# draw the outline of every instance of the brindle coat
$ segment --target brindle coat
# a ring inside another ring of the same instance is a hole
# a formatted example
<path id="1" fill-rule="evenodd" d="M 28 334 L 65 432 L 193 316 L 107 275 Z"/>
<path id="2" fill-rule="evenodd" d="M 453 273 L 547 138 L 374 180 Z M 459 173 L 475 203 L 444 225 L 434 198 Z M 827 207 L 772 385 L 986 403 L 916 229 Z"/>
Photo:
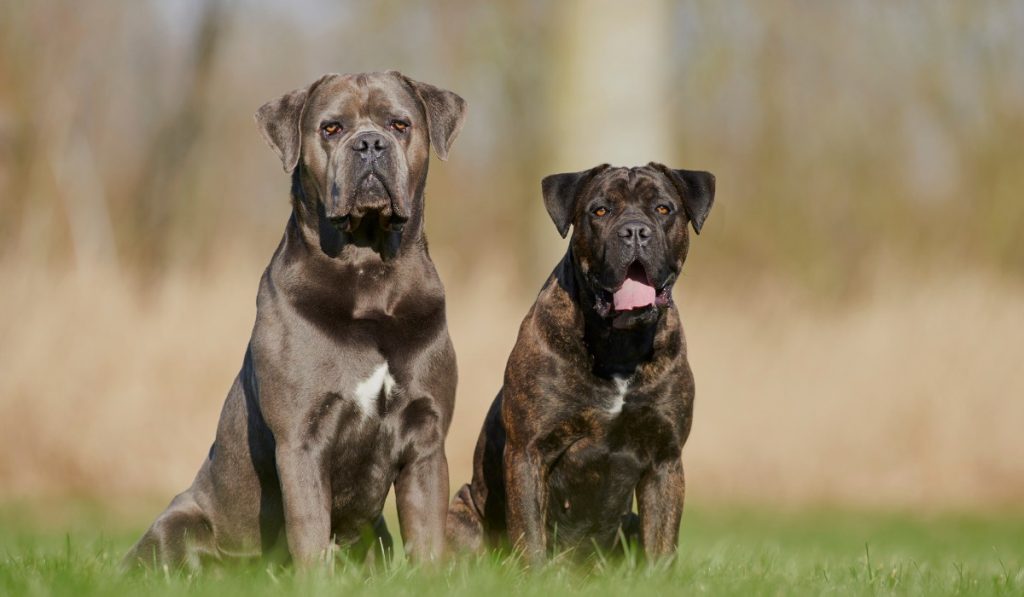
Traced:
<path id="1" fill-rule="evenodd" d="M 476 447 L 472 482 L 461 488 L 450 506 L 446 534 L 455 549 L 474 550 L 509 539 L 535 563 L 553 548 L 611 549 L 621 529 L 627 536 L 638 534 L 643 551 L 652 558 L 675 553 L 685 489 L 681 451 L 691 429 L 694 389 L 682 327 L 670 294 L 688 252 L 688 222 L 699 232 L 714 199 L 714 176 L 705 172 L 674 170 L 652 164 L 638 168 L 598 167 L 588 171 L 547 177 L 542 183 L 545 204 L 563 238 L 572 224 L 574 230 L 568 251 L 549 278 L 521 326 L 518 339 L 508 361 L 503 386 L 488 413 Z M 654 306 L 623 312 L 613 311 L 612 294 L 639 263 L 657 292 Z M 635 492 L 640 517 L 631 513 Z"/>
<path id="2" fill-rule="evenodd" d="M 256 321 L 241 370 L 227 396 L 213 444 L 190 488 L 176 497 L 126 557 L 126 563 L 197 567 L 201 560 L 265 554 L 284 544 L 297 565 L 306 566 L 328 553 L 332 545 L 391 544 L 381 513 L 389 488 L 395 487 L 401 530 L 408 553 L 416 560 L 434 559 L 441 551 L 449 487 L 444 444 L 454 405 L 457 365 L 447 329 L 443 288 L 429 256 L 423 230 L 423 193 L 431 144 L 443 160 L 463 121 L 465 102 L 454 93 L 389 72 L 353 75 L 329 75 L 264 105 L 256 114 L 257 125 L 291 176 L 292 216 L 259 285 Z"/>

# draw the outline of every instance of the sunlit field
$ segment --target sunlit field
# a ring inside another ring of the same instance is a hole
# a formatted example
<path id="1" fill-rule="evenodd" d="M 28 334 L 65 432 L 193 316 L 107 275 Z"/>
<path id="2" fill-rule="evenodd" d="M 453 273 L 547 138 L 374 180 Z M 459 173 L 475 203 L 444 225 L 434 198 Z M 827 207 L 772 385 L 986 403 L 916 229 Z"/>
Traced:
<path id="1" fill-rule="evenodd" d="M 159 571 L 124 575 L 118 569 L 118 561 L 143 527 L 113 512 L 79 505 L 73 525 L 66 529 L 47 522 L 39 510 L 9 507 L 0 514 L 0 593 L 10 595 L 176 594 L 215 595 L 302 595 L 315 594 L 450 595 L 671 594 L 941 594 L 1018 595 L 1024 590 L 1024 517 L 945 516 L 925 517 L 825 511 L 774 513 L 770 510 L 691 508 L 684 516 L 679 559 L 671 564 L 648 565 L 631 556 L 576 562 L 564 557 L 539 570 L 526 569 L 513 555 L 495 555 L 455 560 L 431 569 L 417 569 L 400 559 L 376 572 L 338 557 L 333 564 L 307 576 L 297 576 L 290 567 L 254 563 L 209 568 L 196 575 Z"/>

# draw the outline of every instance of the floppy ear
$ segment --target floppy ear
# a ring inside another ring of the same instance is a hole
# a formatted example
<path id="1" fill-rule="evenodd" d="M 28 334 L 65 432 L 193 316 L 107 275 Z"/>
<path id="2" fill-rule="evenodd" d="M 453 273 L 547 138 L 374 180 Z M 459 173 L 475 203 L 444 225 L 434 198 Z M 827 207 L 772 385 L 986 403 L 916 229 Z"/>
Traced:
<path id="1" fill-rule="evenodd" d="M 449 149 L 460 131 L 463 124 L 467 104 L 461 97 L 453 92 L 426 83 L 418 82 L 392 70 L 411 87 L 423 106 L 426 115 L 430 143 L 439 159 L 446 162 Z"/>
<path id="2" fill-rule="evenodd" d="M 696 233 L 699 234 L 714 201 L 715 189 L 715 176 L 709 172 L 677 169 L 671 169 L 663 165 L 651 162 L 649 165 L 661 170 L 668 178 L 675 188 L 683 203 L 684 209 Z"/>
<path id="3" fill-rule="evenodd" d="M 291 173 L 298 164 L 301 147 L 301 122 L 306 102 L 313 89 L 331 75 L 325 75 L 307 87 L 294 90 L 266 103 L 258 109 L 254 116 L 257 125 L 264 139 L 279 156 L 285 171 Z"/>
<path id="4" fill-rule="evenodd" d="M 585 171 L 550 175 L 542 179 L 542 192 L 545 206 L 557 229 L 561 236 L 565 238 L 571 225 L 577 199 L 591 179 L 603 170 L 610 168 L 607 163 Z"/>

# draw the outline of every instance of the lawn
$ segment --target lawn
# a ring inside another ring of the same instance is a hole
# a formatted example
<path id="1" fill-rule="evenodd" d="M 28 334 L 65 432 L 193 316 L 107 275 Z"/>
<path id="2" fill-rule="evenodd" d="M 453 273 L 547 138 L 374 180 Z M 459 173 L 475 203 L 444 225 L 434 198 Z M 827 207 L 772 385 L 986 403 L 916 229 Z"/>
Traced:
<path id="1" fill-rule="evenodd" d="M 490 556 L 457 561 L 435 569 L 417 569 L 400 560 L 383 570 L 370 571 L 339 559 L 333 570 L 297 578 L 289 568 L 260 564 L 208 570 L 194 577 L 161 573 L 121 575 L 116 568 L 120 557 L 142 530 L 101 508 L 76 508 L 72 514 L 60 506 L 51 517 L 38 505 L 30 507 L 0 507 L 0 595 L 188 594 L 201 595 L 373 594 L 402 595 L 535 595 L 547 597 L 564 594 L 799 594 L 1024 594 L 1024 515 L 906 515 L 825 511 L 783 513 L 732 508 L 690 508 L 684 516 L 680 557 L 672 565 L 642 566 L 625 559 L 578 564 L 558 561 L 537 572 L 525 569 L 509 557 Z"/>

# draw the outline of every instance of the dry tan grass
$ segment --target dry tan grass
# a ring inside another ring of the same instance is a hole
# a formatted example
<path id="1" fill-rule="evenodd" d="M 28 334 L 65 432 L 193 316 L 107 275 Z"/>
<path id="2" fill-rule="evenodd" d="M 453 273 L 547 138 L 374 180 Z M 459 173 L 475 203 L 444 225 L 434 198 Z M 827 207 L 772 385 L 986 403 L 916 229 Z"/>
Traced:
<path id="1" fill-rule="evenodd" d="M 871 292 L 861 300 L 838 310 L 822 311 L 783 296 L 718 297 L 701 295 L 684 304 L 693 366 L 698 377 L 698 412 L 688 452 L 695 492 L 751 500 L 838 502 L 869 506 L 936 507 L 975 507 L 1019 504 L 1024 494 L 1024 440 L 1019 429 L 1024 416 L 1024 380 L 1018 367 L 1024 346 L 1024 291 L 993 276 L 963 274 L 919 277 L 889 270 L 875 278 Z"/>
<path id="2" fill-rule="evenodd" d="M 863 297 L 842 307 L 825 307 L 769 284 L 754 284 L 741 294 L 687 287 L 678 293 L 698 384 L 697 421 L 686 452 L 691 497 L 702 502 L 729 500 L 798 504 L 829 502 L 865 506 L 968 508 L 1006 506 L 1024 499 L 1024 444 L 1019 427 L 1024 419 L 1024 379 L 1019 368 L 1024 330 L 1024 289 L 995 276 L 966 274 L 919 276 L 891 268 L 880 274 Z M 249 262 L 233 268 L 215 268 L 216 274 L 169 273 L 152 286 L 140 287 L 102 268 L 77 273 L 0 266 L 0 498 L 73 495 L 108 499 L 170 495 L 188 484 L 210 443 L 223 397 L 238 368 L 253 320 L 255 289 L 263 264 Z M 454 486 L 468 478 L 472 447 L 483 415 L 496 390 L 521 317 L 534 294 L 511 288 L 500 263 L 448 287 L 451 330 L 459 357 L 461 383 L 456 416 L 448 444 Z M 457 277 L 442 255 L 438 260 L 445 280 Z"/>

